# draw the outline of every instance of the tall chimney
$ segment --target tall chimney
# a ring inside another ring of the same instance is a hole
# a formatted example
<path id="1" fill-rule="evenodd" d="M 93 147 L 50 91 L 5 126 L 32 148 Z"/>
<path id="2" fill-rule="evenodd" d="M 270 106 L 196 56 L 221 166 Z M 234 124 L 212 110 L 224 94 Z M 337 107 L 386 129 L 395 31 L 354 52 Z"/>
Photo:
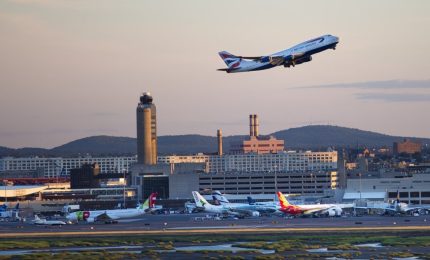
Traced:
<path id="1" fill-rule="evenodd" d="M 218 146 L 218 155 L 222 156 L 223 154 L 222 139 L 222 130 L 220 129 L 217 130 Z"/>
<path id="2" fill-rule="evenodd" d="M 254 136 L 257 137 L 259 136 L 259 126 L 258 117 L 255 113 L 254 116 Z"/>
<path id="3" fill-rule="evenodd" d="M 250 137 L 253 137 L 254 135 L 254 115 L 250 114 L 252 115 L 249 115 L 249 121 L 250 133 Z"/>

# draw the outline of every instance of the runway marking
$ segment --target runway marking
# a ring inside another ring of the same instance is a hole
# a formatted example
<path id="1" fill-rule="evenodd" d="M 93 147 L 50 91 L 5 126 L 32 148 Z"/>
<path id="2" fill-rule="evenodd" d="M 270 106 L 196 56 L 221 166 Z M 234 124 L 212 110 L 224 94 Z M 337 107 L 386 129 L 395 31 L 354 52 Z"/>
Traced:
<path id="1" fill-rule="evenodd" d="M 248 225 L 250 226 L 241 225 L 235 226 L 237 225 L 233 226 L 207 226 L 189 227 L 183 227 L 165 228 L 168 230 L 191 230 L 208 229 L 212 230 L 213 229 L 240 229 L 251 228 L 253 229 L 258 228 L 258 229 L 267 227 L 269 225 Z"/>
<path id="2" fill-rule="evenodd" d="M 50 232 L 41 232 L 35 233 L 31 232 L 13 233 L 3 233 L 2 238 L 21 237 L 51 237 L 68 236 L 66 237 L 87 235 L 94 236 L 99 236 L 108 235 L 112 236 L 119 235 L 179 235 L 202 234 L 208 233 L 209 234 L 238 233 L 265 233 L 302 232 L 308 233 L 315 232 L 331 232 L 354 231 L 368 231 L 372 232 L 389 231 L 430 231 L 430 226 L 396 226 L 392 227 L 338 227 L 316 228 L 254 228 L 222 229 L 204 229 L 182 230 L 132 230 L 94 231 L 96 230 L 88 231 L 72 231 Z"/>

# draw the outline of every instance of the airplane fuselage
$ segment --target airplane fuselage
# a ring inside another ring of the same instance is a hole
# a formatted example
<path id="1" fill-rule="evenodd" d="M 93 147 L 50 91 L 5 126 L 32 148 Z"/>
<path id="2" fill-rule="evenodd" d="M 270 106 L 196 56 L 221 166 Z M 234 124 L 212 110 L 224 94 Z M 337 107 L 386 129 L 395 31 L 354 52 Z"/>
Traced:
<path id="1" fill-rule="evenodd" d="M 91 222 L 95 220 L 98 217 L 104 214 L 105 214 L 110 218 L 114 220 L 120 219 L 123 218 L 130 218 L 139 216 L 145 213 L 145 210 L 143 209 L 129 208 L 131 209 L 122 209 L 106 210 L 84 211 L 80 211 L 74 212 L 68 215 L 67 218 L 72 221 L 87 221 Z"/>

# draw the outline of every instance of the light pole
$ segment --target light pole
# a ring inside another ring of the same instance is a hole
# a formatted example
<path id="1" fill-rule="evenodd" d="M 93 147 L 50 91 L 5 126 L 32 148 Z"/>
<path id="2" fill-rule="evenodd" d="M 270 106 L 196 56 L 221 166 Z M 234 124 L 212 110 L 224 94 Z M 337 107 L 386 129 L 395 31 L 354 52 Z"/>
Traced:
<path id="1" fill-rule="evenodd" d="M 7 184 L 8 180 L 3 180 L 5 195 L 5 203 L 7 203 Z"/>
<path id="2" fill-rule="evenodd" d="M 126 198 L 125 193 L 126 182 L 125 175 L 125 169 L 123 169 L 123 206 L 125 210 L 126 207 L 126 203 L 125 205 L 126 201 L 125 203 Z"/>
<path id="3" fill-rule="evenodd" d="M 362 174 L 360 173 L 359 172 L 360 182 L 360 188 L 359 186 L 360 192 L 359 190 L 360 194 L 360 202 L 362 198 L 362 177 L 361 179 Z"/>

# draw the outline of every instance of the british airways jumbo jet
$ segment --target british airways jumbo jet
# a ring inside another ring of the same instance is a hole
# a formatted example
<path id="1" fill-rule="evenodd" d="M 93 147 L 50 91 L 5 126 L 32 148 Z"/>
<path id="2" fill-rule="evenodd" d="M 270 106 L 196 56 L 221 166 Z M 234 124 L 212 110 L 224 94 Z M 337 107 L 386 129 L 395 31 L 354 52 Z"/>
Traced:
<path id="1" fill-rule="evenodd" d="M 295 66 L 296 65 L 311 61 L 312 59 L 311 55 L 330 49 L 334 50 L 339 42 L 339 38 L 331 35 L 326 35 L 304 42 L 285 50 L 273 54 L 268 56 L 247 57 L 243 56 L 236 56 L 225 51 L 219 52 L 219 54 L 228 67 L 229 68 L 217 69 L 220 71 L 225 71 L 228 73 L 245 72 L 269 69 L 274 67 L 283 65 L 285 67 Z"/>

